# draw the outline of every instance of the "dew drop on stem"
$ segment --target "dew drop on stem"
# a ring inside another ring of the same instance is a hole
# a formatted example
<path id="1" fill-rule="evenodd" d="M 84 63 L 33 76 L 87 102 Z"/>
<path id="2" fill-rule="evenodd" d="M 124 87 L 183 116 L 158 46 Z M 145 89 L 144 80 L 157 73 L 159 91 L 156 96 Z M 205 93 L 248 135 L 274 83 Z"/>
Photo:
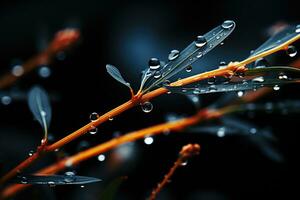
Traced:
<path id="1" fill-rule="evenodd" d="M 90 134 L 92 135 L 96 134 L 98 130 L 97 127 L 91 126 L 90 130 L 89 131 Z"/>
<path id="2" fill-rule="evenodd" d="M 207 44 L 207 41 L 205 37 L 203 36 L 197 36 L 196 41 L 195 39 L 195 43 L 196 47 L 200 47 L 198 48 L 202 47 Z"/>
<path id="3" fill-rule="evenodd" d="M 141 104 L 141 109 L 142 107 L 143 112 L 148 113 L 152 111 L 153 109 L 153 104 L 151 102 L 147 101 L 148 102 L 145 102 Z"/>
<path id="4" fill-rule="evenodd" d="M 148 145 L 151 145 L 154 141 L 153 137 L 149 136 L 148 136 L 144 138 L 144 143 Z"/>
<path id="5" fill-rule="evenodd" d="M 297 49 L 293 46 L 289 46 L 287 50 L 286 51 L 287 55 L 291 57 L 295 57 L 297 54 Z"/>
<path id="6" fill-rule="evenodd" d="M 91 113 L 89 117 L 90 118 L 90 122 L 91 120 L 92 122 L 97 120 L 99 117 L 98 113 L 94 112 L 92 113 Z"/>

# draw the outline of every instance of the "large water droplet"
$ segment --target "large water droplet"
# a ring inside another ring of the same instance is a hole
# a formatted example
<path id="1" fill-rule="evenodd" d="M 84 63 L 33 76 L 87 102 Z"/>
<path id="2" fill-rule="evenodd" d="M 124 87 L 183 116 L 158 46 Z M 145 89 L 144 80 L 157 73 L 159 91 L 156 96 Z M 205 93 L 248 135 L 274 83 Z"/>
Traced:
<path id="1" fill-rule="evenodd" d="M 90 127 L 89 133 L 93 135 L 97 133 L 98 130 L 97 127 L 91 126 L 91 129 Z"/>
<path id="2" fill-rule="evenodd" d="M 91 113 L 89 117 L 92 122 L 97 120 L 99 117 L 98 113 L 94 112 L 92 113 Z"/>
<path id="3" fill-rule="evenodd" d="M 195 45 L 198 47 L 202 47 L 207 44 L 207 41 L 205 37 L 203 36 L 197 36 L 197 38 L 195 42 Z"/>
<path id="4" fill-rule="evenodd" d="M 180 52 L 177 50 L 172 50 L 168 56 L 168 59 L 171 61 L 177 58 L 178 57 Z"/>
<path id="5" fill-rule="evenodd" d="M 222 25 L 221 24 L 222 28 L 227 29 L 232 28 L 234 26 L 234 22 L 231 20 L 228 20 L 224 21 Z"/>
<path id="6" fill-rule="evenodd" d="M 287 54 L 291 57 L 295 57 L 297 53 L 297 49 L 293 46 L 289 46 L 287 50 L 286 51 Z"/>
<path id="7" fill-rule="evenodd" d="M 280 88 L 278 85 L 275 85 L 273 88 L 273 90 L 277 91 L 281 89 Z"/>
<path id="8" fill-rule="evenodd" d="M 144 138 L 144 143 L 148 145 L 151 145 L 154 141 L 153 137 L 149 136 L 148 136 Z"/>
<path id="9" fill-rule="evenodd" d="M 148 113 L 152 111 L 153 109 L 153 104 L 152 103 L 147 101 L 148 102 L 144 102 L 141 106 L 141 107 L 143 111 L 143 112 Z"/>
<path id="10" fill-rule="evenodd" d="M 192 70 L 192 66 L 190 65 L 186 67 L 186 72 L 191 72 Z"/>
<path id="11" fill-rule="evenodd" d="M 156 70 L 160 68 L 160 61 L 156 58 L 151 58 L 148 63 L 151 70 Z"/>
<path id="12" fill-rule="evenodd" d="M 51 181 L 47 181 L 49 182 L 47 184 L 51 187 L 55 187 L 55 182 Z"/>
<path id="13" fill-rule="evenodd" d="M 193 91 L 193 94 L 197 95 L 200 94 L 200 90 L 197 88 L 196 87 Z"/>

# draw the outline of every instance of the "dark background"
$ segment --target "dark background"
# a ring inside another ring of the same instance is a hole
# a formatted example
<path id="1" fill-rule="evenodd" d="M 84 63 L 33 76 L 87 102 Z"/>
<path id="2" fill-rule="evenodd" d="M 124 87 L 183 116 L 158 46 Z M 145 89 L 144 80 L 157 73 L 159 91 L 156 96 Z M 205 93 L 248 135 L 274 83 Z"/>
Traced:
<path id="1" fill-rule="evenodd" d="M 194 64 L 193 74 L 210 69 L 221 61 L 234 61 L 247 57 L 252 49 L 256 48 L 268 37 L 267 32 L 268 28 L 278 22 L 299 23 L 299 7 L 295 2 L 282 0 L 264 1 L 185 1 L 178 3 L 174 1 L 94 1 L 90 0 L 82 1 L 67 0 L 61 1 L 43 1 L 39 0 L 18 1 L 13 0 L 0 2 L 0 73 L 9 71 L 13 62 L 26 60 L 39 52 L 58 30 L 68 27 L 80 28 L 82 38 L 75 47 L 65 53 L 65 60 L 56 59 L 50 64 L 51 76 L 47 79 L 39 77 L 37 70 L 23 78 L 12 87 L 1 92 L 15 91 L 26 92 L 33 85 L 40 84 L 52 95 L 57 97 L 53 104 L 53 117 L 50 131 L 55 139 L 62 138 L 88 122 L 90 113 L 95 112 L 102 114 L 129 99 L 129 92 L 120 84 L 116 82 L 106 73 L 105 65 L 109 63 L 117 66 L 127 80 L 131 82 L 135 89 L 139 86 L 140 72 L 147 67 L 149 57 L 157 57 L 165 61 L 170 49 L 182 49 L 198 35 L 203 34 L 227 19 L 233 19 L 237 24 L 236 29 L 223 45 Z M 282 159 L 276 160 L 266 156 L 244 137 L 239 136 L 219 138 L 213 135 L 181 133 L 157 136 L 152 145 L 145 145 L 141 140 L 128 147 L 131 153 L 124 161 L 116 164 L 111 153 L 107 153 L 105 162 L 99 162 L 95 157 L 75 168 L 77 174 L 97 177 L 105 180 L 101 183 L 86 185 L 84 189 L 79 186 L 35 187 L 19 195 L 14 199 L 100 199 L 101 193 L 108 183 L 117 177 L 129 176 L 116 195 L 118 199 L 145 199 L 174 162 L 182 146 L 188 143 L 199 143 L 202 147 L 201 154 L 193 159 L 186 167 L 179 169 L 161 194 L 159 199 L 265 199 L 278 198 L 289 199 L 296 194 L 297 171 L 295 165 L 298 157 L 297 140 L 296 141 L 298 115 L 289 115 L 261 114 L 250 117 L 246 114 L 240 114 L 237 119 L 251 122 L 259 128 L 270 128 L 277 140 L 275 147 L 280 153 Z M 143 113 L 139 107 L 133 109 L 100 126 L 97 135 L 86 135 L 68 145 L 60 151 L 59 156 L 73 155 L 86 145 L 93 146 L 109 139 L 118 131 L 122 134 L 163 122 L 167 113 L 176 113 L 182 115 L 191 115 L 196 111 L 193 105 L 185 96 L 171 94 L 160 97 L 152 101 L 154 108 L 150 114 Z M 24 159 L 39 143 L 42 136 L 40 127 L 33 119 L 25 100 L 13 100 L 8 106 L 0 105 L 0 169 L 2 174 Z M 260 101 L 280 101 L 284 99 L 298 99 L 298 85 L 284 86 L 279 92 L 273 93 Z M 29 172 L 55 161 L 57 155 L 50 155 L 42 161 L 35 164 Z M 217 99 L 221 95 L 202 95 L 203 107 Z M 285 64 L 293 61 L 287 56 L 281 55 L 276 59 L 276 65 Z"/>

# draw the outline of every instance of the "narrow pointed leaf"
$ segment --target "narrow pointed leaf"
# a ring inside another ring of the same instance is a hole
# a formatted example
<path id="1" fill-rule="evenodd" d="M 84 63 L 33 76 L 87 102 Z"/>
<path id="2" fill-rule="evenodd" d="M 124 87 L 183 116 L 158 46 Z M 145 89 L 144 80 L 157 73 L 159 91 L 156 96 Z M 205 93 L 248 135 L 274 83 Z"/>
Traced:
<path id="1" fill-rule="evenodd" d="M 36 86 L 29 91 L 28 98 L 28 104 L 30 109 L 34 116 L 36 120 L 40 123 L 44 130 L 46 136 L 49 127 L 52 115 L 51 107 L 48 95 L 46 91 L 40 87 Z"/>
<path id="2" fill-rule="evenodd" d="M 82 176 L 70 175 L 24 175 L 16 177 L 11 182 L 23 184 L 43 185 L 58 185 L 85 184 L 97 182 L 101 181 L 102 180 L 97 178 L 91 177 Z"/>
<path id="3" fill-rule="evenodd" d="M 106 68 L 107 72 L 116 80 L 124 85 L 128 87 L 130 87 L 130 83 L 129 83 L 126 81 L 125 80 L 122 76 L 120 72 L 115 66 L 108 64 L 107 63 Z"/>
<path id="4" fill-rule="evenodd" d="M 276 34 L 272 37 L 270 38 L 258 48 L 252 52 L 250 56 L 253 56 L 259 54 L 263 52 L 274 48 L 292 39 L 292 38 L 299 37 L 300 33 L 300 32 L 296 31 L 296 27 L 294 26 L 290 26 L 288 27 Z"/>
<path id="5" fill-rule="evenodd" d="M 213 29 L 204 35 L 203 36 L 204 40 L 203 45 L 195 45 L 197 44 L 196 40 L 189 45 L 182 51 L 181 51 L 176 59 L 170 61 L 163 66 L 162 66 L 160 71 L 161 77 L 156 79 L 153 75 L 149 80 L 147 84 L 145 84 L 144 91 L 148 91 L 155 87 L 156 87 L 163 83 L 167 80 L 193 63 L 197 60 L 201 58 L 222 42 L 226 38 L 231 34 L 235 27 L 235 22 L 228 20 L 221 25 Z"/>

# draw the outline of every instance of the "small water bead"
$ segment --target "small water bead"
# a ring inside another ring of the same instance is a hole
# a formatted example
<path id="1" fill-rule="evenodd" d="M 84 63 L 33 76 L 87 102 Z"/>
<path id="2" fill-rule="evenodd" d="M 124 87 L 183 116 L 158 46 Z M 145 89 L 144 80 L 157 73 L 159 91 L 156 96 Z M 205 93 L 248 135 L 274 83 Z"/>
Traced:
<path id="1" fill-rule="evenodd" d="M 9 105 L 12 101 L 11 97 L 9 96 L 2 96 L 1 99 L 1 103 L 4 105 Z"/>
<path id="2" fill-rule="evenodd" d="M 72 171 L 68 171 L 64 173 L 66 174 L 64 175 L 69 176 L 74 176 L 76 174 Z"/>
<path id="3" fill-rule="evenodd" d="M 147 101 L 148 102 L 144 102 L 141 106 L 141 107 L 143 111 L 143 112 L 148 113 L 150 113 L 153 109 L 153 104 L 152 103 Z"/>
<path id="4" fill-rule="evenodd" d="M 38 72 L 39 76 L 43 78 L 47 78 L 51 75 L 51 71 L 49 67 L 45 66 L 44 66 L 40 68 Z"/>
<path id="5" fill-rule="evenodd" d="M 207 81 L 208 84 L 215 84 L 216 80 L 216 79 L 215 75 L 214 77 L 208 78 Z"/>
<path id="6" fill-rule="evenodd" d="M 225 135 L 225 127 L 222 127 L 218 129 L 217 134 L 218 137 L 224 137 Z"/>
<path id="7" fill-rule="evenodd" d="M 66 177 L 64 178 L 64 182 L 69 183 L 73 182 L 75 180 L 75 176 L 74 178 L 75 174 L 76 173 L 69 171 L 65 173 Z"/>
<path id="8" fill-rule="evenodd" d="M 97 127 L 91 126 L 90 130 L 89 131 L 90 134 L 92 135 L 96 134 L 98 130 Z"/>
<path id="9" fill-rule="evenodd" d="M 168 56 L 168 60 L 172 61 L 172 60 L 176 59 L 179 55 L 180 52 L 177 50 L 172 50 Z"/>
<path id="10" fill-rule="evenodd" d="M 190 65 L 186 67 L 186 72 L 191 72 L 192 70 L 192 65 L 191 67 Z"/>
<path id="11" fill-rule="evenodd" d="M 112 121 L 115 119 L 113 117 L 108 117 L 110 118 L 107 120 Z"/>
<path id="12" fill-rule="evenodd" d="M 23 75 L 24 71 L 24 70 L 23 66 L 19 65 L 15 65 L 12 69 L 11 73 L 15 76 L 17 76 L 18 77 Z"/>
<path id="13" fill-rule="evenodd" d="M 21 179 L 21 183 L 23 184 L 27 184 L 28 182 L 26 177 L 24 176 L 22 176 Z"/>
<path id="14" fill-rule="evenodd" d="M 257 133 L 257 129 L 256 128 L 252 128 L 248 131 L 252 134 L 253 134 Z"/>
<path id="15" fill-rule="evenodd" d="M 281 80 L 287 80 L 288 78 L 288 76 L 283 73 L 279 73 L 278 79 L 279 78 Z"/>
<path id="16" fill-rule="evenodd" d="M 252 79 L 252 82 L 260 82 L 258 83 L 264 82 L 264 78 L 261 76 L 259 77 L 255 77 L 257 78 Z"/>
<path id="17" fill-rule="evenodd" d="M 227 29 L 232 28 L 234 26 L 234 22 L 231 20 L 228 20 L 224 21 L 222 25 L 221 24 L 222 28 Z"/>
<path id="18" fill-rule="evenodd" d="M 31 156 L 35 153 L 33 152 L 35 151 L 31 150 L 28 155 Z"/>
<path id="19" fill-rule="evenodd" d="M 56 182 L 50 181 L 48 181 L 47 185 L 48 183 L 49 187 L 55 187 L 56 186 L 55 183 Z"/>
<path id="20" fill-rule="evenodd" d="M 201 47 L 202 47 L 207 44 L 207 41 L 205 37 L 203 36 L 197 36 L 196 40 L 195 41 L 195 45 L 200 48 Z"/>
<path id="21" fill-rule="evenodd" d="M 280 88 L 279 85 L 275 85 L 273 88 L 273 90 L 277 91 L 281 89 Z"/>
<path id="22" fill-rule="evenodd" d="M 97 159 L 99 159 L 97 160 L 101 162 L 105 160 L 105 155 L 101 154 L 99 155 L 98 155 Z"/>
<path id="23" fill-rule="evenodd" d="M 98 113 L 94 112 L 92 113 L 91 113 L 89 117 L 92 122 L 97 120 L 99 117 Z"/>
<path id="24" fill-rule="evenodd" d="M 289 46 L 287 50 L 286 51 L 287 54 L 291 57 L 295 57 L 297 54 L 297 49 L 293 46 Z"/>
<path id="25" fill-rule="evenodd" d="M 244 94 L 244 92 L 242 91 L 238 91 L 237 94 L 238 97 L 242 97 Z"/>
<path id="26" fill-rule="evenodd" d="M 185 161 L 181 163 L 181 166 L 186 166 L 188 163 L 188 161 Z"/>
<path id="27" fill-rule="evenodd" d="M 155 78 L 157 79 L 161 77 L 161 72 L 159 71 L 155 71 L 154 75 L 154 79 Z"/>
<path id="28" fill-rule="evenodd" d="M 144 143 L 148 145 L 151 145 L 154 141 L 153 137 L 149 136 L 144 138 Z"/>
<path id="29" fill-rule="evenodd" d="M 296 30 L 295 31 L 296 33 L 300 33 L 300 24 L 296 26 Z"/>
<path id="30" fill-rule="evenodd" d="M 148 63 L 151 70 L 156 70 L 160 68 L 160 61 L 156 58 L 151 58 Z"/>

